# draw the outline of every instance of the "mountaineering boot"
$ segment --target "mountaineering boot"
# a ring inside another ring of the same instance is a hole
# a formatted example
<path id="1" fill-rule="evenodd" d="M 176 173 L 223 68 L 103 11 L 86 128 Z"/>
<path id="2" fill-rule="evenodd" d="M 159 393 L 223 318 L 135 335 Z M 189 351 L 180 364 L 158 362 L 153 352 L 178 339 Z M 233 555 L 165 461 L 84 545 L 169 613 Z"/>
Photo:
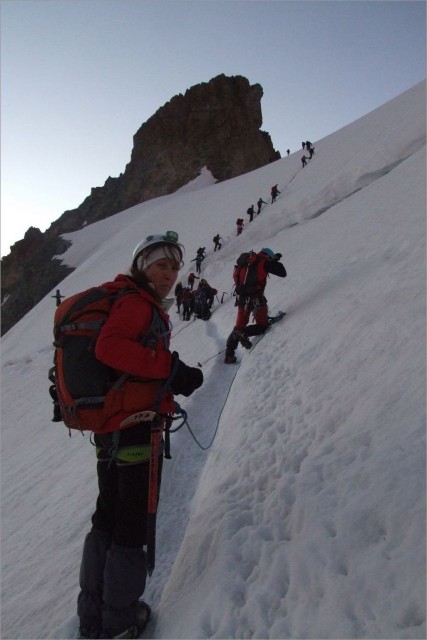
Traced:
<path id="1" fill-rule="evenodd" d="M 268 316 L 268 326 L 270 326 L 273 324 L 274 324 L 284 318 L 285 315 L 286 317 L 286 312 L 280 311 L 274 316 Z"/>
<path id="2" fill-rule="evenodd" d="M 236 361 L 235 355 L 235 351 L 238 345 L 238 339 L 236 335 L 234 329 L 228 337 L 226 344 L 226 351 L 224 361 L 224 363 L 229 364 L 235 363 Z"/>
<path id="3" fill-rule="evenodd" d="M 100 633 L 98 629 L 90 628 L 88 628 L 80 626 L 75 636 L 75 640 L 80 640 L 99 639 L 100 637 Z"/>
<path id="4" fill-rule="evenodd" d="M 151 610 L 150 606 L 141 599 L 138 603 L 137 620 L 137 624 L 139 632 L 142 633 L 142 632 L 151 618 Z"/>
<path id="5" fill-rule="evenodd" d="M 137 624 L 130 627 L 118 635 L 114 636 L 116 638 L 128 639 L 137 638 L 142 634 L 151 617 L 151 607 L 142 600 L 137 602 Z M 80 627 L 76 636 L 76 640 L 100 639 L 100 633 L 97 629 L 93 629 Z"/>
<path id="6" fill-rule="evenodd" d="M 249 349 L 252 347 L 252 343 L 248 338 L 246 334 L 241 331 L 239 331 L 235 330 L 234 332 L 239 341 L 244 348 Z"/>
<path id="7" fill-rule="evenodd" d="M 139 637 L 140 633 L 138 627 L 134 625 L 118 635 L 113 636 L 116 639 L 135 639 Z"/>
<path id="8" fill-rule="evenodd" d="M 130 627 L 119 635 L 114 636 L 114 638 L 126 639 L 139 638 L 143 632 L 145 628 L 151 617 L 151 609 L 148 604 L 143 601 L 139 601 L 138 604 L 137 620 L 137 624 Z"/>
<path id="9" fill-rule="evenodd" d="M 145 588 L 147 569 L 146 554 L 142 547 L 138 548 L 128 548 L 113 544 L 108 552 L 105 565 L 102 616 L 103 628 L 101 638 L 137 638 L 139 634 L 139 624 L 145 625 L 148 620 L 150 611 L 148 605 L 139 600 Z"/>
<path id="10" fill-rule="evenodd" d="M 250 349 L 252 346 L 252 344 L 244 332 L 234 329 L 230 334 L 227 340 L 226 345 L 226 353 L 224 361 L 227 364 L 231 364 L 236 362 L 235 351 L 239 343 L 240 342 L 245 348 Z"/>

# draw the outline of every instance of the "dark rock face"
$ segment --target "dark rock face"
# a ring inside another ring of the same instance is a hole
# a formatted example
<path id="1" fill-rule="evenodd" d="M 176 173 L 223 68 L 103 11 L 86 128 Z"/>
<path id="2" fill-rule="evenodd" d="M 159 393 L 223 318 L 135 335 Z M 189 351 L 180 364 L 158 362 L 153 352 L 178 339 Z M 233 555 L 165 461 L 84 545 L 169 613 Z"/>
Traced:
<path id="1" fill-rule="evenodd" d="M 78 208 L 65 212 L 43 233 L 31 227 L 23 239 L 12 246 L 10 254 L 2 259 L 2 335 L 9 329 L 72 270 L 55 257 L 63 253 L 69 245 L 60 235 L 115 214 L 139 203 L 172 193 L 196 177 L 205 165 L 218 181 L 229 179 L 258 168 L 280 158 L 280 153 L 274 150 L 269 134 L 260 130 L 262 123 L 261 100 L 264 91 L 259 84 L 250 85 L 247 79 L 241 76 L 229 77 L 221 75 L 208 82 L 197 85 L 176 96 L 154 114 L 136 133 L 130 161 L 120 177 L 107 179 L 103 187 L 92 188 L 91 193 Z"/>
<path id="2" fill-rule="evenodd" d="M 73 269 L 62 264 L 60 260 L 54 257 L 64 252 L 70 244 L 59 236 L 50 236 L 31 226 L 27 231 L 23 239 L 14 244 L 12 252 L 2 259 L 2 335 L 7 331 L 41 300 L 44 296 L 49 291 L 69 274 Z"/>
<path id="3" fill-rule="evenodd" d="M 126 167 L 127 197 L 141 201 L 170 193 L 197 176 L 200 167 L 207 166 L 217 180 L 222 181 L 245 173 L 278 159 L 281 155 L 274 151 L 269 135 L 259 130 L 262 124 L 261 103 L 263 92 L 259 84 L 251 86 L 245 78 L 220 76 L 208 82 L 192 87 L 183 95 L 176 96 L 145 123 L 134 136 L 134 147 L 130 164 Z M 141 183 L 136 178 L 143 175 L 148 179 Z"/>

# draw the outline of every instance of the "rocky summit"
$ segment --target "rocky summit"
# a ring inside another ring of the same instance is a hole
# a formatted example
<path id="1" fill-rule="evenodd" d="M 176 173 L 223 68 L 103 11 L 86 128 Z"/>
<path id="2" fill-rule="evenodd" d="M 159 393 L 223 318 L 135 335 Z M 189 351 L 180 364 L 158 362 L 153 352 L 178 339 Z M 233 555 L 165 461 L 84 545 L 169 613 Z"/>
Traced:
<path id="1" fill-rule="evenodd" d="M 2 335 L 6 332 L 72 270 L 55 257 L 61 255 L 69 245 L 61 235 L 110 216 L 142 202 L 172 193 L 198 176 L 202 167 L 207 167 L 218 182 L 229 179 L 258 168 L 280 158 L 280 153 L 274 149 L 269 134 L 261 130 L 262 122 L 261 99 L 264 92 L 260 84 L 251 85 L 245 77 L 220 75 L 206 83 L 201 83 L 174 97 L 143 124 L 134 136 L 131 158 L 124 171 L 116 178 L 109 177 L 103 186 L 92 188 L 90 195 L 75 209 L 66 211 L 44 232 L 31 226 L 23 238 L 11 247 L 11 253 L 2 259 Z"/>

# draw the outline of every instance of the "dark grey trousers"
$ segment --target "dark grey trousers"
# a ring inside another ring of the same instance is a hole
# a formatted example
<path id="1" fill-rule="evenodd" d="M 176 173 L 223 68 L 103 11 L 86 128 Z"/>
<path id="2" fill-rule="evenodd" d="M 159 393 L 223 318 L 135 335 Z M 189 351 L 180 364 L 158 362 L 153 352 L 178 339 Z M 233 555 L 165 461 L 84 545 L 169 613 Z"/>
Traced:
<path id="1" fill-rule="evenodd" d="M 149 461 L 136 464 L 119 464 L 117 460 L 110 461 L 113 434 L 95 436 L 98 460 L 97 468 L 99 491 L 95 512 L 92 518 L 92 528 L 85 539 L 80 570 L 80 590 L 77 609 L 81 627 L 102 633 L 102 638 L 112 638 L 137 623 L 138 600 L 144 592 L 147 574 L 146 554 L 144 550 L 146 543 L 149 481 Z M 150 430 L 146 422 L 125 430 L 120 434 L 120 446 L 144 445 L 150 443 Z M 159 455 L 158 492 L 160 488 L 163 457 Z"/>

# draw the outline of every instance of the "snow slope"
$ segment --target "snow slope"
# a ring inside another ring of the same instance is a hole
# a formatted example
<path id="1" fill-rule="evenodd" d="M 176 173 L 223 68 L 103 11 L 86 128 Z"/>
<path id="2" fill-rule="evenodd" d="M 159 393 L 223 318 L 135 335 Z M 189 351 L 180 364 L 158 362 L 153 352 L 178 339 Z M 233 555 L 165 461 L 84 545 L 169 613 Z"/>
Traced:
<path id="1" fill-rule="evenodd" d="M 172 460 L 166 462 L 159 513 L 157 566 L 144 594 L 157 613 L 145 636 L 157 638 L 425 638 L 425 82 L 316 144 L 314 157 L 303 170 L 299 152 L 244 176 L 215 185 L 204 169 L 196 183 L 174 194 L 139 205 L 67 236 L 74 244 L 62 258 L 77 269 L 60 284 L 65 296 L 113 277 L 127 268 L 134 245 L 143 235 L 175 228 L 188 251 L 182 281 L 195 266 L 190 262 L 199 246 L 208 247 L 202 275 L 224 295 L 224 305 L 217 304 L 210 321 L 183 322 L 173 309 L 173 347 L 189 365 L 201 363 L 206 383 L 190 399 L 177 398 L 188 413 L 191 429 L 202 446 L 213 445 L 202 451 L 185 426 L 172 437 Z M 52 359 L 52 317 L 55 303 L 49 294 L 2 339 L 2 638 L 70 638 L 75 631 L 80 553 L 97 494 L 94 453 L 89 440 L 52 422 L 46 374 Z M 270 277 L 266 291 L 271 311 L 287 310 L 286 318 L 271 329 L 251 352 L 238 351 L 240 366 L 224 366 L 221 352 L 235 319 L 231 273 L 238 253 L 265 246 L 281 252 L 289 275 L 285 280 Z M 235 222 L 261 196 L 267 201 L 271 185 L 278 183 L 282 195 L 236 237 Z M 218 232 L 225 239 L 222 250 L 214 254 L 212 237 Z"/>

